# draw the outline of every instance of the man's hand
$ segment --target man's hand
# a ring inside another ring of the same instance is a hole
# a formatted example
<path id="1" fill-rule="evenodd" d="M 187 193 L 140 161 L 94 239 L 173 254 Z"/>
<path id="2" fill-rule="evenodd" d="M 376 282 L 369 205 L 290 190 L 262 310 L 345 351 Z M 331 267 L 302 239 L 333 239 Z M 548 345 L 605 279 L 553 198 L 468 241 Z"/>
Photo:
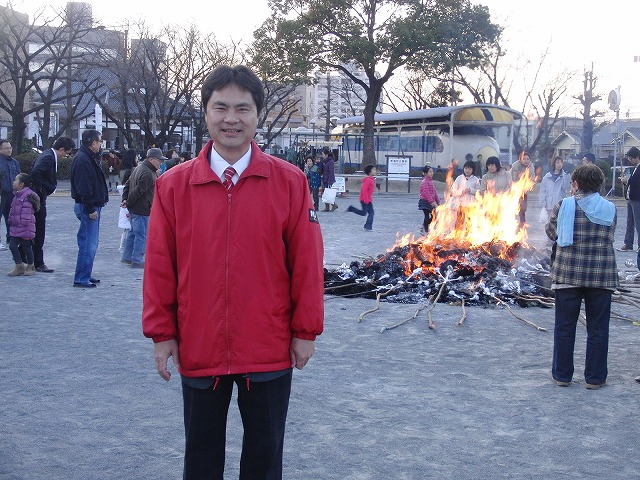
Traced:
<path id="1" fill-rule="evenodd" d="M 290 348 L 290 352 L 292 365 L 298 369 L 302 370 L 314 353 L 315 349 L 315 341 L 296 338 L 294 337 L 291 342 Z"/>
<path id="2" fill-rule="evenodd" d="M 98 212 L 94 212 L 89 214 L 89 218 L 92 220 L 96 220 L 98 217 Z"/>
<path id="3" fill-rule="evenodd" d="M 168 370 L 167 365 L 169 356 L 172 357 L 173 363 L 176 368 L 179 368 L 179 357 L 177 340 L 173 339 L 167 341 L 154 343 L 154 357 L 156 368 L 159 374 L 165 381 L 169 381 L 171 374 Z"/>

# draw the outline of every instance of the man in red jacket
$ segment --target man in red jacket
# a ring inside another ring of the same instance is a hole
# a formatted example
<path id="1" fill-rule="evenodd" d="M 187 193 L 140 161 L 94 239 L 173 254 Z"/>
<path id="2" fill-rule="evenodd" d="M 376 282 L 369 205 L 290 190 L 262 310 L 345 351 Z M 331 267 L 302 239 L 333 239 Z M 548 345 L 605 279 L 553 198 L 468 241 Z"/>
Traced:
<path id="1" fill-rule="evenodd" d="M 153 339 L 156 368 L 163 379 L 169 380 L 168 360 L 171 356 L 182 378 L 186 440 L 184 478 L 223 478 L 227 413 L 235 382 L 238 390 L 238 404 L 244 427 L 240 478 L 282 479 L 282 454 L 293 367 L 302 369 L 313 355 L 315 339 L 323 330 L 323 249 L 320 228 L 304 174 L 293 165 L 263 153 L 253 140 L 264 99 L 262 81 L 247 67 L 218 66 L 204 82 L 201 96 L 211 140 L 194 160 L 176 166 L 157 179 L 149 226 L 143 290 L 143 334 Z"/>

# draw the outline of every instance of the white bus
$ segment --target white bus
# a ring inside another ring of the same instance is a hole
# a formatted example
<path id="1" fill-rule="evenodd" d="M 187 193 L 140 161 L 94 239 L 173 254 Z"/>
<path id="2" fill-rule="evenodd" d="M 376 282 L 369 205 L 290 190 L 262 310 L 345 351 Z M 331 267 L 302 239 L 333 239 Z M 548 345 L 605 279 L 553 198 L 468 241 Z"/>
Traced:
<path id="1" fill-rule="evenodd" d="M 522 117 L 521 113 L 507 107 L 484 104 L 474 104 L 400 112 L 375 114 L 374 146 L 377 165 L 388 165 L 390 159 L 402 158 L 409 159 L 412 174 L 416 174 L 426 165 L 445 168 L 449 165 L 452 159 L 458 159 L 461 168 L 467 154 L 471 154 L 474 161 L 479 162 L 482 169 L 488 157 L 497 156 L 504 164 L 512 162 L 513 129 L 514 123 Z M 341 127 L 343 166 L 360 168 L 363 162 L 363 138 L 364 116 L 355 116 L 337 120 Z"/>

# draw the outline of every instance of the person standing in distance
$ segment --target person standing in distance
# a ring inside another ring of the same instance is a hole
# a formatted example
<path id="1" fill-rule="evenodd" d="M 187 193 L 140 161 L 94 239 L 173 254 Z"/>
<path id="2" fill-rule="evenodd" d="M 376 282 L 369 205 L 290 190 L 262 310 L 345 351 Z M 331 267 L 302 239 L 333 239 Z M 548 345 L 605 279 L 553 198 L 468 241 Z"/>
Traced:
<path id="1" fill-rule="evenodd" d="M 9 228 L 9 214 L 14 195 L 13 190 L 13 182 L 15 178 L 20 172 L 20 166 L 17 160 L 12 157 L 12 145 L 8 140 L 0 139 L 0 178 L 1 186 L 0 209 L 0 215 L 4 217 L 6 229 L 6 243 L 8 244 L 10 239 Z M 7 248 L 0 239 L 0 250 L 6 250 Z"/>
<path id="2" fill-rule="evenodd" d="M 627 186 L 626 196 L 627 202 L 627 219 L 626 228 L 623 246 L 618 250 L 623 251 L 633 251 L 635 233 L 638 233 L 638 243 L 640 248 L 640 170 L 637 165 L 640 165 L 640 150 L 636 147 L 631 147 L 626 155 L 629 162 L 634 168 L 630 176 L 621 177 L 622 183 Z"/>
<path id="3" fill-rule="evenodd" d="M 91 129 L 82 132 L 82 144 L 74 157 L 71 168 L 71 196 L 75 201 L 74 212 L 80 223 L 77 235 L 78 253 L 73 286 L 80 288 L 94 288 L 100 281 L 92 276 L 93 265 L 99 241 L 99 235 L 100 213 L 102 208 L 108 201 L 108 191 L 105 177 L 99 162 L 102 139 L 101 132 Z"/>
<path id="4" fill-rule="evenodd" d="M 129 210 L 130 216 L 131 228 L 128 233 L 121 262 L 129 265 L 133 268 L 144 268 L 147 235 L 149 218 L 154 197 L 155 183 L 158 177 L 158 171 L 162 163 L 167 160 L 159 148 L 150 148 L 147 152 L 145 160 L 134 169 L 124 189 L 122 199 L 122 206 Z"/>
<path id="5" fill-rule="evenodd" d="M 302 370 L 314 353 L 315 339 L 323 331 L 323 249 L 321 232 L 304 173 L 294 165 L 263 153 L 253 140 L 264 101 L 263 84 L 246 66 L 219 66 L 205 79 L 201 93 L 210 140 L 195 159 L 175 167 L 157 179 L 149 227 L 143 287 L 143 335 L 153 339 L 155 366 L 162 379 L 170 380 L 167 364 L 170 356 L 181 374 L 184 405 L 185 438 L 184 479 L 223 479 L 227 415 L 234 383 L 238 391 L 237 401 L 244 427 L 240 472 L 240 479 L 281 479 L 284 436 L 292 379 L 292 366 Z"/>
<path id="6" fill-rule="evenodd" d="M 44 151 L 37 157 L 32 168 L 31 177 L 33 184 L 33 190 L 38 194 L 40 201 L 40 209 L 35 212 L 35 225 L 36 229 L 33 248 L 35 269 L 39 272 L 51 273 L 55 270 L 49 268 L 44 262 L 43 247 L 45 239 L 46 221 L 46 199 L 57 189 L 57 166 L 58 158 L 63 158 L 68 156 L 75 147 L 75 143 L 71 138 L 62 136 L 55 140 L 51 148 Z"/>

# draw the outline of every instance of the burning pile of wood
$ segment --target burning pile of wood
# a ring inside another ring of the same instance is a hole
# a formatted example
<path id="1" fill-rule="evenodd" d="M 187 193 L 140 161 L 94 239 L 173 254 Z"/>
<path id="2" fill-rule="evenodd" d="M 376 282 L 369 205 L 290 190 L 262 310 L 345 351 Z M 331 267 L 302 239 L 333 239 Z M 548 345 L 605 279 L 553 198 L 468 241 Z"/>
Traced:
<path id="1" fill-rule="evenodd" d="M 464 302 L 468 305 L 496 304 L 497 300 L 525 306 L 552 306 L 554 293 L 550 290 L 549 263 L 548 252 L 543 253 L 519 243 L 509 245 L 498 240 L 471 248 L 459 248 L 452 244 L 428 245 L 423 242 L 415 242 L 398 246 L 381 256 L 341 266 L 334 270 L 325 272 L 325 292 L 333 295 L 377 298 L 379 294 L 388 301 L 408 303 L 417 303 L 427 300 L 452 303 Z"/>

